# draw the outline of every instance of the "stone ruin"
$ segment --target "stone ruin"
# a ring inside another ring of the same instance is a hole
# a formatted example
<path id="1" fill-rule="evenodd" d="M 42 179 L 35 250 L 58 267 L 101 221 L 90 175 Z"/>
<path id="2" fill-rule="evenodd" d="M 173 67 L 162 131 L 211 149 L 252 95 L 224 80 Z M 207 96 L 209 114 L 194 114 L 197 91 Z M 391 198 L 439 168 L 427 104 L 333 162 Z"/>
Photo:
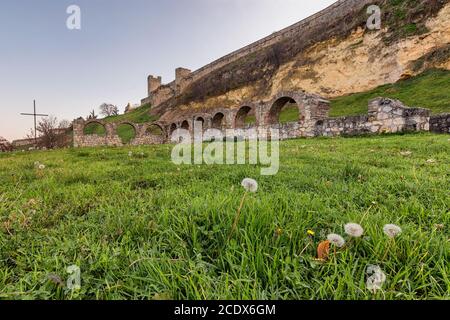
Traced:
<path id="1" fill-rule="evenodd" d="M 13 151 L 13 147 L 10 142 L 5 139 L 6 138 L 0 137 L 0 152 L 8 152 Z"/>
<path id="2" fill-rule="evenodd" d="M 400 101 L 387 98 L 377 98 L 370 101 L 368 107 L 368 113 L 364 115 L 332 118 L 328 116 L 330 108 L 329 101 L 315 94 L 301 92 L 281 92 L 268 101 L 244 103 L 235 108 L 219 108 L 212 110 L 208 113 L 192 113 L 168 122 L 164 121 L 142 124 L 136 124 L 127 122 L 117 123 L 107 123 L 101 120 L 87 120 L 79 119 L 74 122 L 74 147 L 112 146 L 123 146 L 124 144 L 116 131 L 121 124 L 126 124 L 132 127 L 136 136 L 128 143 L 132 145 L 140 145 L 161 144 L 174 142 L 171 138 L 173 132 L 178 129 L 185 129 L 192 132 L 194 121 L 202 121 L 204 130 L 212 128 L 226 131 L 226 138 L 235 138 L 252 139 L 257 137 L 248 136 L 248 132 L 252 131 L 256 133 L 266 131 L 270 129 L 279 129 L 281 139 L 325 136 L 330 137 L 343 135 L 352 136 L 356 135 L 407 132 L 430 131 L 430 123 L 432 131 L 449 132 L 449 115 L 431 116 L 431 111 L 423 108 L 411 108 L 406 106 Z M 280 114 L 284 106 L 289 103 L 294 104 L 298 107 L 299 120 L 286 123 L 280 123 Z M 85 134 L 85 128 L 93 122 L 104 127 L 105 135 Z M 255 122 L 251 124 L 246 123 L 245 118 L 250 115 L 255 118 Z"/>

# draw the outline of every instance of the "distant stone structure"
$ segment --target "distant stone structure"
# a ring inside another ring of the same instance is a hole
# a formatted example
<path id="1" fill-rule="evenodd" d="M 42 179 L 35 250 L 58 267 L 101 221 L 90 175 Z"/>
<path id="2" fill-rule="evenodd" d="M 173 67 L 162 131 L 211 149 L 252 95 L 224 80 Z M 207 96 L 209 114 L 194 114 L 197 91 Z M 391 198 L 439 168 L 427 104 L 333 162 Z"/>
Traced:
<path id="1" fill-rule="evenodd" d="M 13 147 L 9 141 L 4 138 L 0 136 L 0 152 L 9 152 L 13 150 Z"/>
<path id="2" fill-rule="evenodd" d="M 107 123 L 101 120 L 87 120 L 79 119 L 74 122 L 74 147 L 112 146 L 124 146 L 123 142 L 117 133 L 118 126 L 125 124 L 133 126 L 136 136 L 129 144 L 134 145 L 171 143 L 171 134 L 178 129 L 186 129 L 192 132 L 194 120 L 202 122 L 204 130 L 215 128 L 223 131 L 226 129 L 226 138 L 254 139 L 259 132 L 267 131 L 269 129 L 278 129 L 280 133 L 280 139 L 286 139 L 304 137 L 328 136 L 372 134 L 426 131 L 430 130 L 431 111 L 423 108 L 410 108 L 404 105 L 400 101 L 386 98 L 377 98 L 370 101 L 367 115 L 332 118 L 328 117 L 330 107 L 329 102 L 319 96 L 302 92 L 281 92 L 269 101 L 256 103 L 249 102 L 234 109 L 218 109 L 208 114 L 196 114 L 191 118 L 176 119 L 173 123 L 156 122 L 145 124 L 135 124 L 127 122 L 119 123 Z M 284 123 L 280 123 L 279 119 L 281 108 L 287 103 L 296 103 L 300 115 L 298 121 Z M 85 127 L 94 123 L 103 126 L 105 130 L 105 135 L 85 134 Z M 255 118 L 255 124 L 246 124 L 244 120 L 249 114 L 253 114 Z M 155 135 L 155 130 L 148 130 L 153 127 L 160 133 Z M 248 136 L 248 132 L 253 132 L 255 136 Z"/>

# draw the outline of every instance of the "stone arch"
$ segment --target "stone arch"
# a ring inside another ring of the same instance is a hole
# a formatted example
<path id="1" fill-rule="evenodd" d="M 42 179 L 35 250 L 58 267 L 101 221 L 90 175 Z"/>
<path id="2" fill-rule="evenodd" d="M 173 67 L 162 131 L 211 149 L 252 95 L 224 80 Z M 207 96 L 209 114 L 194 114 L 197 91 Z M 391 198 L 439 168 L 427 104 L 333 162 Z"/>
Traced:
<path id="1" fill-rule="evenodd" d="M 169 135 L 170 137 L 173 133 L 174 132 L 178 129 L 178 125 L 176 123 L 172 123 L 169 127 Z"/>
<path id="2" fill-rule="evenodd" d="M 183 122 L 182 120 L 180 127 L 181 129 L 190 130 L 190 124 L 188 120 L 184 120 Z"/>
<path id="3" fill-rule="evenodd" d="M 126 121 L 117 124 L 115 130 L 116 135 L 120 138 L 123 144 L 129 144 L 137 137 L 139 132 L 139 128 L 133 123 Z"/>
<path id="4" fill-rule="evenodd" d="M 257 116 L 256 111 L 257 113 L 256 107 L 251 105 L 252 104 L 245 104 L 238 109 L 234 118 L 234 127 L 237 128 L 242 128 L 246 126 L 248 124 L 253 124 L 258 125 Z"/>
<path id="5" fill-rule="evenodd" d="M 107 136 L 108 134 L 108 129 L 105 123 L 99 120 L 89 120 L 84 124 L 83 129 L 83 135 L 90 135 Z"/>
<path id="6" fill-rule="evenodd" d="M 157 123 L 151 123 L 145 127 L 145 134 L 147 135 L 164 136 L 165 134 L 165 132 L 164 127 Z"/>
<path id="7" fill-rule="evenodd" d="M 216 113 L 212 118 L 212 128 L 217 129 L 222 129 L 225 125 L 225 115 L 223 112 L 219 111 L 220 112 L 216 112 Z"/>
<path id="8" fill-rule="evenodd" d="M 297 100 L 290 95 L 282 95 L 274 99 L 270 104 L 270 108 L 266 115 L 266 124 L 270 125 L 277 124 L 281 122 L 301 122 L 305 120 L 305 111 L 303 106 L 297 102 Z M 292 107 L 296 108 L 298 112 L 293 112 L 293 118 L 285 121 L 281 121 L 280 116 L 285 109 L 289 107 L 292 111 Z"/>

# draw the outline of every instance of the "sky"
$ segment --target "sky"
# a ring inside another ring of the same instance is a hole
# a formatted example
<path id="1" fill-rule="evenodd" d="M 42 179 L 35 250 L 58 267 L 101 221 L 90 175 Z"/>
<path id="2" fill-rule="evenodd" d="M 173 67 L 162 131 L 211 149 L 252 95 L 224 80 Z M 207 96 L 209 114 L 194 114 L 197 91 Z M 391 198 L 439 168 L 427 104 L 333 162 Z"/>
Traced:
<path id="1" fill-rule="evenodd" d="M 1 0 L 0 7 L 0 135 L 9 140 L 24 138 L 33 125 L 32 117 L 20 116 L 21 112 L 32 112 L 34 98 L 37 102 L 37 111 L 71 121 L 81 116 L 85 117 L 104 102 L 117 105 L 122 112 L 128 103 L 136 104 L 147 95 L 147 75 L 163 76 L 163 84 L 172 81 L 175 76 L 175 68 L 182 67 L 195 70 L 229 53 L 299 21 L 332 4 L 334 0 L 115 0 Z M 77 5 L 81 11 L 81 30 L 71 30 L 67 28 L 66 22 L 70 15 L 66 12 L 69 5 Z"/>

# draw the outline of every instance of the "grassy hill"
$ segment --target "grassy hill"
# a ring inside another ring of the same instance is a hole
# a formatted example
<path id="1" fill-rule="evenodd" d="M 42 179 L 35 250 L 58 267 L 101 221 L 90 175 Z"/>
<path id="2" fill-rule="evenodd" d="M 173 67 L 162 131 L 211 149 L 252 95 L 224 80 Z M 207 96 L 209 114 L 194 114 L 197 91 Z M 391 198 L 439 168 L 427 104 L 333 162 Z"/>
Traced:
<path id="1" fill-rule="evenodd" d="M 449 229 L 448 164 L 450 160 L 450 146 L 447 135 L 413 134 L 350 138 L 289 140 L 281 143 L 280 171 L 276 176 L 262 177 L 258 165 L 193 165 L 177 166 L 170 161 L 171 147 L 167 145 L 118 148 L 73 149 L 42 152 L 20 152 L 0 155 L 0 299 L 351 299 L 446 299 L 450 298 Z M 327 262 L 316 262 L 316 247 L 331 233 L 340 233 L 348 244 L 331 255 Z M 244 191 L 239 185 L 244 177 L 256 178 L 259 184 L 258 192 L 247 196 L 237 228 L 231 240 L 227 240 Z M 382 291 L 374 294 L 366 288 L 368 265 L 379 265 L 387 277 Z M 81 289 L 73 292 L 64 287 L 69 275 L 66 268 L 75 264 L 81 268 Z M 365 231 L 361 239 L 352 239 L 344 234 L 343 225 L 349 222 L 361 223 Z M 395 223 L 404 230 L 393 242 L 381 230 L 386 223 Z M 35 165 L 36 160 L 47 166 L 40 171 Z M 315 236 L 308 235 L 307 230 L 315 231 Z"/>
<path id="2" fill-rule="evenodd" d="M 437 113 L 450 112 L 450 71 L 446 70 L 434 69 L 425 72 L 415 77 L 392 84 L 388 84 L 366 92 L 357 93 L 337 98 L 331 100 L 331 107 L 330 116 L 335 117 L 351 115 L 367 114 L 368 101 L 379 96 L 392 98 L 400 100 L 408 106 L 423 107 L 431 109 L 433 113 Z"/>

